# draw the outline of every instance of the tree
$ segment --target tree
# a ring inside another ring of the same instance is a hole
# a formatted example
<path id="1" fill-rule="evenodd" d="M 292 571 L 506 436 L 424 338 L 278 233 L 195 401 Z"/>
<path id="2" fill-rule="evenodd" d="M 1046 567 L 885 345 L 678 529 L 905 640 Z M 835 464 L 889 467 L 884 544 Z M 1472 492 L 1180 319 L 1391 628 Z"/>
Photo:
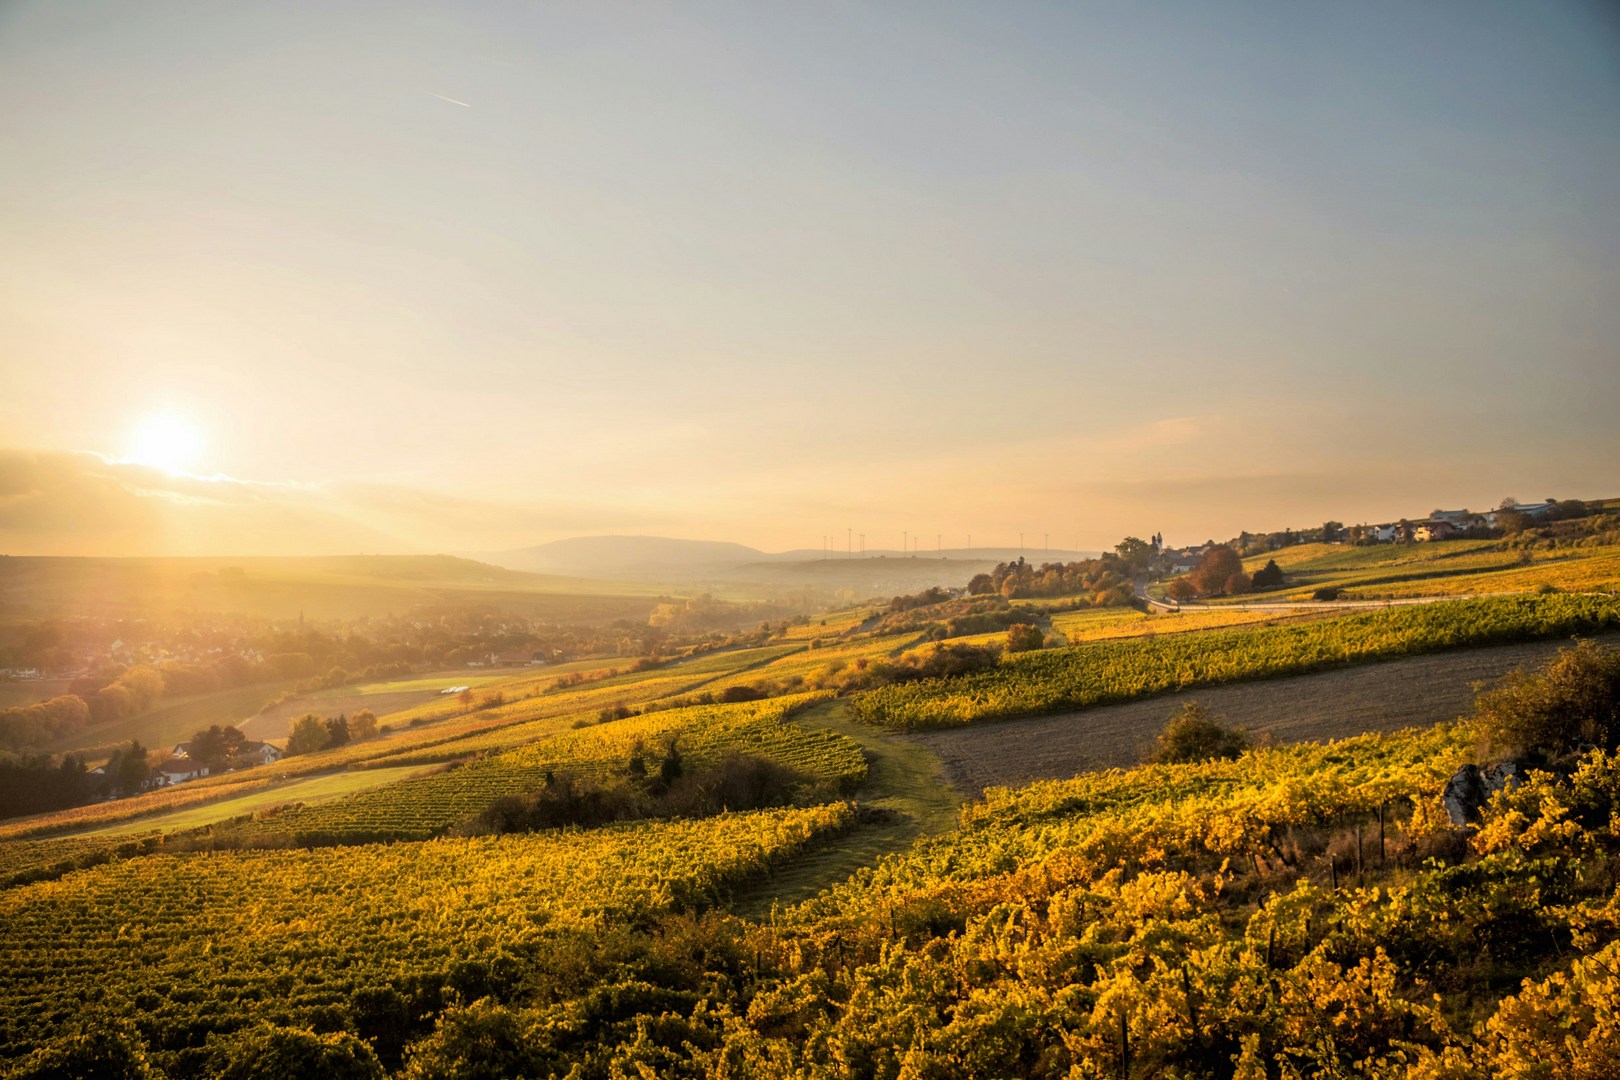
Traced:
<path id="1" fill-rule="evenodd" d="M 246 740 L 242 732 L 233 726 L 222 726 L 217 724 L 193 734 L 187 755 L 210 773 L 221 771 L 228 765 L 231 758 L 239 751 Z"/>
<path id="2" fill-rule="evenodd" d="M 1563 649 L 1534 674 L 1519 669 L 1476 700 L 1474 726 L 1480 741 L 1491 751 L 1515 754 L 1544 753 L 1556 756 L 1587 744 L 1609 749 L 1620 747 L 1620 651 L 1585 640 Z"/>
<path id="3" fill-rule="evenodd" d="M 1333 543 L 1343 538 L 1344 527 L 1341 522 L 1330 520 L 1323 522 L 1322 531 L 1322 539 L 1324 543 Z"/>
<path id="4" fill-rule="evenodd" d="M 647 776 L 647 770 L 644 744 L 638 739 L 633 745 L 627 762 L 626 775 L 635 782 L 644 782 Z"/>
<path id="5" fill-rule="evenodd" d="M 684 771 L 684 758 L 678 748 L 676 739 L 672 737 L 667 743 L 664 757 L 660 764 L 659 778 L 663 786 L 667 788 L 682 776 Z"/>
<path id="6" fill-rule="evenodd" d="M 1504 535 L 1517 535 L 1529 528 L 1532 520 L 1529 515 L 1517 510 L 1505 509 L 1498 512 L 1496 519 L 1497 526 Z"/>
<path id="7" fill-rule="evenodd" d="M 1115 553 L 1132 571 L 1139 572 L 1144 570 L 1150 565 L 1155 553 L 1153 545 L 1134 536 L 1127 536 L 1115 546 Z"/>
<path id="8" fill-rule="evenodd" d="M 987 595 L 995 592 L 996 588 L 992 576 L 987 573 L 981 573 L 973 576 L 968 585 L 968 591 L 970 595 Z"/>
<path id="9" fill-rule="evenodd" d="M 336 718 L 328 718 L 325 722 L 327 733 L 326 747 L 329 748 L 345 745 L 351 740 L 351 734 L 347 717 L 341 714 Z"/>
<path id="10" fill-rule="evenodd" d="M 1239 571 L 1228 578 L 1223 587 L 1223 591 L 1228 595 L 1239 595 L 1246 594 L 1252 591 L 1252 580 L 1246 573 Z"/>
<path id="11" fill-rule="evenodd" d="M 1236 758 L 1248 749 L 1250 743 L 1243 729 L 1226 728 L 1208 716 L 1206 708 L 1196 701 L 1189 701 L 1171 719 L 1158 736 L 1155 750 L 1148 760 L 1158 764 L 1173 764 Z"/>
<path id="12" fill-rule="evenodd" d="M 1252 585 L 1255 590 L 1263 590 L 1281 587 L 1285 582 L 1285 575 L 1274 559 L 1268 561 L 1266 565 L 1252 576 Z"/>
<path id="13" fill-rule="evenodd" d="M 131 742 L 128 750 L 117 753 L 109 763 L 109 771 L 113 776 L 118 792 L 126 795 L 142 790 L 150 778 L 151 770 L 147 762 L 147 750 L 136 740 Z"/>
<path id="14" fill-rule="evenodd" d="M 1178 601 L 1190 600 L 1198 595 L 1198 590 L 1188 576 L 1181 576 L 1170 580 L 1166 592 L 1174 599 Z"/>
<path id="15" fill-rule="evenodd" d="M 1215 545 L 1208 550 L 1189 577 L 1202 595 L 1221 594 L 1232 575 L 1242 572 L 1241 559 L 1231 547 L 1224 545 Z"/>
<path id="16" fill-rule="evenodd" d="M 1042 649 L 1044 643 L 1044 635 L 1038 627 L 1030 624 L 1018 623 L 1009 627 L 1006 635 L 1005 652 L 1010 653 Z"/>
<path id="17" fill-rule="evenodd" d="M 134 713 L 148 709 L 165 692 L 165 680 L 161 673 L 151 667 L 137 666 L 126 670 L 117 680 L 115 684 L 124 688 L 131 696 Z"/>
<path id="18" fill-rule="evenodd" d="M 374 713 L 368 709 L 361 709 L 348 718 L 348 731 L 352 741 L 360 741 L 375 738 L 378 733 L 378 721 Z"/>
<path id="19" fill-rule="evenodd" d="M 294 720 L 291 726 L 286 751 L 289 756 L 310 753 L 324 749 L 328 744 L 329 733 L 324 719 L 312 713 L 308 713 Z"/>

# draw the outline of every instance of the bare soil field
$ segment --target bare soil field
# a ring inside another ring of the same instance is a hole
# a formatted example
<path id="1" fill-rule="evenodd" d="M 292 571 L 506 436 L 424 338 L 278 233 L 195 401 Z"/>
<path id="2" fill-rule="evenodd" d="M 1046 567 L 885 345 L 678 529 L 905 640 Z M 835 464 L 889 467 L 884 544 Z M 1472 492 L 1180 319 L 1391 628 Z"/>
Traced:
<path id="1" fill-rule="evenodd" d="M 1548 641 L 1431 655 L 1296 677 L 1202 689 L 1072 713 L 907 735 L 944 759 L 952 782 L 971 796 L 991 786 L 1014 786 L 1040 779 L 1067 778 L 1086 771 L 1137 765 L 1150 750 L 1158 732 L 1185 701 L 1197 700 L 1223 721 L 1284 742 L 1323 740 L 1430 724 L 1468 714 L 1479 683 L 1488 683 L 1519 667 L 1537 665 L 1568 642 Z M 1620 634 L 1597 637 L 1604 644 L 1620 645 Z"/>

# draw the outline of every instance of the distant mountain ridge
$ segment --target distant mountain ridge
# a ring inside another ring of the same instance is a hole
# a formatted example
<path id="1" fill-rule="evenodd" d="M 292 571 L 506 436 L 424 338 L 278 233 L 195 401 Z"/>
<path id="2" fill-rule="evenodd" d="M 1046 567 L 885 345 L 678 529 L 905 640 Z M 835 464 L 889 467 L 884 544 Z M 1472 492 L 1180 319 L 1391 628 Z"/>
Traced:
<path id="1" fill-rule="evenodd" d="M 733 542 L 690 540 L 650 536 L 607 535 L 570 538 L 531 547 L 471 555 L 477 560 L 509 569 L 541 573 L 565 573 L 614 574 L 672 568 L 722 567 L 777 560 L 784 557 Z"/>
<path id="2" fill-rule="evenodd" d="M 985 548 L 918 551 L 908 556 L 896 550 L 870 549 L 863 554 L 803 549 L 772 553 L 734 542 L 678 539 L 665 537 L 608 535 L 571 538 L 526 548 L 471 554 L 467 557 L 515 571 L 626 580 L 739 581 L 785 583 L 813 578 L 831 583 L 839 579 L 902 586 L 915 582 L 963 585 L 974 570 L 1019 557 L 1017 549 Z M 1091 557 L 1093 553 L 1043 549 L 1021 553 L 1035 563 Z"/>

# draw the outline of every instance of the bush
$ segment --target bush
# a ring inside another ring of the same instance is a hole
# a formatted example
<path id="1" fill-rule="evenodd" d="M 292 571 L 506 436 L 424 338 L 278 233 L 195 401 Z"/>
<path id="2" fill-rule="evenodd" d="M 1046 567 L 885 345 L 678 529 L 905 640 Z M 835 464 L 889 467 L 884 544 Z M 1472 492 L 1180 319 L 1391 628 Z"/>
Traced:
<path id="1" fill-rule="evenodd" d="M 1224 727 L 1208 716 L 1206 708 L 1193 700 L 1185 704 L 1158 735 L 1155 752 L 1147 759 L 1151 763 L 1174 764 L 1236 758 L 1248 749 L 1249 741 L 1244 730 Z"/>
<path id="2" fill-rule="evenodd" d="M 1336 586 L 1326 586 L 1315 590 L 1312 595 L 1313 599 L 1319 601 L 1334 601 L 1340 599 L 1343 594 L 1343 589 Z"/>
<path id="3" fill-rule="evenodd" d="M 1590 640 L 1562 650 L 1537 672 L 1516 671 L 1505 677 L 1494 689 L 1480 696 L 1476 702 L 1475 729 L 1479 740 L 1488 751 L 1515 754 L 1561 754 L 1588 744 L 1612 750 L 1620 746 L 1620 650 L 1600 646 Z"/>
<path id="4" fill-rule="evenodd" d="M 321 1035 L 309 1030 L 266 1025 L 231 1039 L 228 1063 L 220 1075 L 223 1080 L 299 1080 L 306 1077 L 320 1077 L 338 1080 L 380 1080 L 385 1074 L 372 1048 L 351 1033 L 341 1032 Z"/>
<path id="5" fill-rule="evenodd" d="M 1019 623 L 1008 628 L 1006 638 L 1005 647 L 1006 653 L 1013 653 L 1036 650 L 1044 646 L 1044 634 L 1037 626 Z"/>
<path id="6" fill-rule="evenodd" d="M 505 1077 L 555 1075 L 567 1068 L 569 1061 L 553 1049 L 547 1039 L 524 1016 L 486 997 L 467 1005 L 448 1008 L 431 1035 L 413 1045 L 404 1075 L 411 1078 L 456 1077 L 479 1080 Z"/>
<path id="7" fill-rule="evenodd" d="M 967 644 L 938 645 L 928 650 L 918 650 L 902 655 L 894 666 L 892 680 L 898 682 L 963 675 L 993 669 L 999 660 L 1000 650 L 993 646 L 979 646 Z"/>
<path id="8" fill-rule="evenodd" d="M 1273 558 L 1261 569 L 1255 572 L 1252 579 L 1252 585 L 1255 590 L 1267 590 L 1281 587 L 1285 582 L 1285 575 Z"/>
<path id="9" fill-rule="evenodd" d="M 143 1042 L 132 1026 L 124 1021 L 111 1021 L 107 1026 L 90 1028 L 53 1040 L 36 1050 L 5 1075 L 16 1080 L 76 1080 L 83 1077 L 104 1078 L 108 1080 L 135 1080 L 162 1075 L 149 1067 Z"/>
<path id="10" fill-rule="evenodd" d="M 515 833 L 570 826 L 596 826 L 619 821 L 679 817 L 703 817 L 727 811 L 742 811 L 793 804 L 804 793 L 816 794 L 816 782 L 785 765 L 760 756 L 733 752 L 703 769 L 690 769 L 673 743 L 669 744 L 654 776 L 648 765 L 644 749 L 634 751 L 624 780 L 606 781 L 564 773 L 548 774 L 546 784 L 536 791 L 499 798 L 459 830 L 472 835 Z"/>

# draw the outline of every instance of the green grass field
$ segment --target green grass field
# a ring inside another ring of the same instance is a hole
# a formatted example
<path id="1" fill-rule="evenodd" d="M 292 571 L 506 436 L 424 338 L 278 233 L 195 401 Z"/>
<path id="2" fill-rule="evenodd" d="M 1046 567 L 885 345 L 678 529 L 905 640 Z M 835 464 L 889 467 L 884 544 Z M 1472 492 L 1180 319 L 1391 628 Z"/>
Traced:
<path id="1" fill-rule="evenodd" d="M 85 838 L 106 838 L 158 832 L 179 832 L 254 813 L 272 807 L 295 803 L 312 807 L 325 802 L 392 784 L 422 771 L 419 765 L 355 771 L 298 779 L 273 787 L 206 804 L 78 832 L 74 836 Z"/>
<path id="2" fill-rule="evenodd" d="M 91 761 L 101 760 L 114 749 L 127 746 L 131 740 L 138 740 L 149 750 L 166 750 L 212 724 L 233 725 L 251 718 L 263 707 L 292 686 L 290 682 L 260 684 L 167 701 L 143 713 L 107 724 L 93 727 L 58 741 L 44 748 L 53 753 L 77 752 Z"/>

